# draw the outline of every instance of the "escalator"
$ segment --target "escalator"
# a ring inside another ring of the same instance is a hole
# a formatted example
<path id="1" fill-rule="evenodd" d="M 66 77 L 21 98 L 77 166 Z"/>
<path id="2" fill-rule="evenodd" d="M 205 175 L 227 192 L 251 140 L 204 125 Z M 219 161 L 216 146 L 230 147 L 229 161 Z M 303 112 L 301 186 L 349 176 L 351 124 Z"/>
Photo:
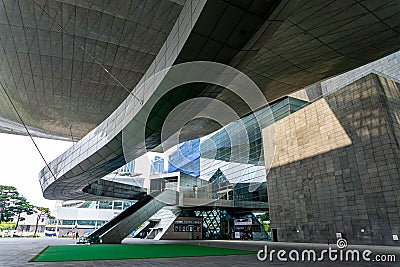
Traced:
<path id="1" fill-rule="evenodd" d="M 153 215 L 168 204 L 175 204 L 176 200 L 176 191 L 166 190 L 165 191 L 157 192 L 147 195 L 139 200 L 133 205 L 122 212 L 107 223 L 89 235 L 88 239 L 90 243 L 99 243 L 112 244 L 119 243 L 133 231 L 141 225 Z"/>

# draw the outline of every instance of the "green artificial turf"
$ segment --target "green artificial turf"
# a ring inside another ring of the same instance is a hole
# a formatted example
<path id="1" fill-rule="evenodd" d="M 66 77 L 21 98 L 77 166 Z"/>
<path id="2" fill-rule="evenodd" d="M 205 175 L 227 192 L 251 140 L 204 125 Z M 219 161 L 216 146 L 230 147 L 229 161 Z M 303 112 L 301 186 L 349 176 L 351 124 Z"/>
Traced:
<path id="1" fill-rule="evenodd" d="M 51 262 L 74 261 L 99 260 L 126 259 L 156 258 L 171 257 L 213 256 L 234 255 L 252 254 L 256 253 L 251 251 L 211 247 L 180 244 L 142 244 L 138 245 L 118 244 L 114 245 L 104 244 L 99 245 L 89 245 L 49 246 L 32 259 L 31 261 L 38 262 Z"/>

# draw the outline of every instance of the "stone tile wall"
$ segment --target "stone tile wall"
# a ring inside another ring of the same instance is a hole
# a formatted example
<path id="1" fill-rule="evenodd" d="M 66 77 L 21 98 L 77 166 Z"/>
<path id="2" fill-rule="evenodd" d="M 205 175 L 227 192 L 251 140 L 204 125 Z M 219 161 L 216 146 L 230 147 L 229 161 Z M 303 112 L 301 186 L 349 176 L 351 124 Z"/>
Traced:
<path id="1" fill-rule="evenodd" d="M 327 238 L 335 243 L 337 232 L 341 232 L 350 244 L 371 244 L 400 245 L 399 241 L 393 241 L 392 235 L 396 234 L 400 236 L 400 149 L 400 103 L 399 84 L 375 74 L 371 74 L 287 117 L 274 124 L 276 136 L 276 150 L 271 169 L 267 177 L 269 202 L 272 229 L 278 229 L 278 241 L 316 242 L 321 243 L 327 242 Z M 265 148 L 265 158 L 270 155 L 271 149 Z M 271 129 L 265 128 L 262 135 L 266 136 Z"/>

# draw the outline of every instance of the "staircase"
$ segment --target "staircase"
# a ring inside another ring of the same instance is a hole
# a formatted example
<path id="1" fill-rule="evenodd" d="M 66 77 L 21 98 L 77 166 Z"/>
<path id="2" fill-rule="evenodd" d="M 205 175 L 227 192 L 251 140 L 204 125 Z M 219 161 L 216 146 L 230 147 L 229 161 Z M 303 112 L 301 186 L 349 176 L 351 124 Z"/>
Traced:
<path id="1" fill-rule="evenodd" d="M 172 205 L 176 203 L 176 191 L 166 190 L 165 191 L 153 193 L 142 198 L 133 205 L 122 212 L 107 223 L 95 231 L 91 233 L 88 237 L 90 243 L 96 243 L 115 244 L 119 243 L 133 231 L 139 227 L 154 214 L 168 204 Z"/>

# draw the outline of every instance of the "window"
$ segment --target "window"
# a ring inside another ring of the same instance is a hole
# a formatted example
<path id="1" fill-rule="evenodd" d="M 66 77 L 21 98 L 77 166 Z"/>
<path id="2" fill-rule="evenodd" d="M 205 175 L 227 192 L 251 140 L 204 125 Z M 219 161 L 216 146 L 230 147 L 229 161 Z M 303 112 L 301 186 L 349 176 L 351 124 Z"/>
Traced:
<path id="1" fill-rule="evenodd" d="M 105 224 L 107 221 L 103 220 L 98 220 L 97 223 L 97 227 L 99 227 Z"/>
<path id="2" fill-rule="evenodd" d="M 121 210 L 122 208 L 122 202 L 120 201 L 114 201 L 113 205 L 113 209 Z"/>
<path id="3" fill-rule="evenodd" d="M 86 225 L 95 226 L 96 222 L 95 220 L 77 220 L 77 224 L 80 225 Z"/>
<path id="4" fill-rule="evenodd" d="M 124 202 L 123 204 L 123 208 L 124 210 L 130 207 L 131 205 L 131 203 L 129 202 Z"/>
<path id="5" fill-rule="evenodd" d="M 112 209 L 112 201 L 99 201 L 99 209 Z"/>
<path id="6" fill-rule="evenodd" d="M 75 225 L 75 220 L 59 220 L 59 224 L 62 225 Z"/>

